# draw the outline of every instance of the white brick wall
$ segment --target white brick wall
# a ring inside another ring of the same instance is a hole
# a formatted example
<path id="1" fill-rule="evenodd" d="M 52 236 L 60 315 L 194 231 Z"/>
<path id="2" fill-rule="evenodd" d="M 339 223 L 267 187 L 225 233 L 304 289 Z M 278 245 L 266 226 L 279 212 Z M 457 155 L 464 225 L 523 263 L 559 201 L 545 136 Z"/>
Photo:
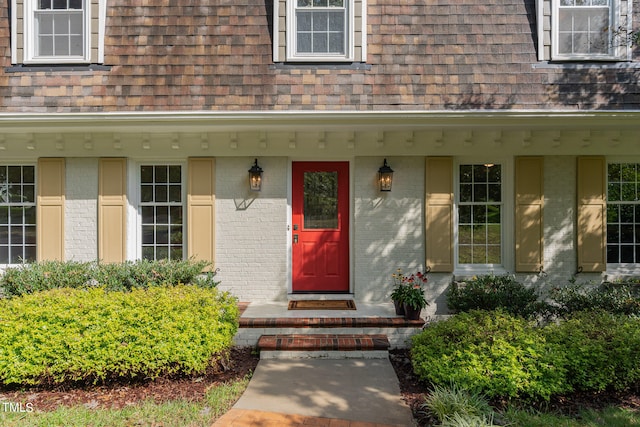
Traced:
<path id="1" fill-rule="evenodd" d="M 252 166 L 254 158 L 242 157 L 224 157 L 216 159 L 216 267 L 220 269 L 217 277 L 221 282 L 220 288 L 230 291 L 242 301 L 279 300 L 287 300 L 287 208 L 288 162 L 286 158 L 272 157 L 259 158 L 259 164 L 264 170 L 262 192 L 251 193 L 248 188 L 248 169 Z"/>
<path id="2" fill-rule="evenodd" d="M 547 274 L 546 281 L 540 284 L 542 289 L 552 285 L 565 284 L 577 267 L 576 250 L 576 226 L 575 222 L 576 208 L 576 156 L 546 156 L 544 166 L 545 183 L 544 190 L 544 245 L 543 268 Z"/>
<path id="3" fill-rule="evenodd" d="M 97 260 L 97 209 L 98 187 L 98 158 L 66 158 L 66 165 L 65 236 L 65 259 L 83 262 Z"/>
<path id="4" fill-rule="evenodd" d="M 375 302 L 388 301 L 393 282 L 391 276 L 398 268 L 402 268 L 405 272 L 423 270 L 425 261 L 424 242 L 424 157 L 387 157 L 388 163 L 394 172 L 392 191 L 388 193 L 380 193 L 376 185 L 377 171 L 384 160 L 380 157 L 359 157 L 355 159 L 354 220 L 354 277 L 356 285 L 355 296 L 358 300 Z"/>

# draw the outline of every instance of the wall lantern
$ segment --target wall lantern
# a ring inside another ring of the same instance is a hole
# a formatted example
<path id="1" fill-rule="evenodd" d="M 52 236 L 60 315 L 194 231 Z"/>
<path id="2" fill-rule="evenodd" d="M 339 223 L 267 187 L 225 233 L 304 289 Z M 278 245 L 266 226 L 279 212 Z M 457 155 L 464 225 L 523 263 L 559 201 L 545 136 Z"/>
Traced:
<path id="1" fill-rule="evenodd" d="M 379 187 L 381 192 L 389 192 L 391 191 L 393 175 L 393 170 L 389 167 L 387 163 L 387 159 L 384 159 L 384 163 L 382 167 L 380 167 L 378 171 L 378 175 Z"/>
<path id="2" fill-rule="evenodd" d="M 257 159 L 254 160 L 254 165 L 248 170 L 249 174 L 249 185 L 251 191 L 261 191 L 262 178 L 263 170 L 258 164 Z"/>

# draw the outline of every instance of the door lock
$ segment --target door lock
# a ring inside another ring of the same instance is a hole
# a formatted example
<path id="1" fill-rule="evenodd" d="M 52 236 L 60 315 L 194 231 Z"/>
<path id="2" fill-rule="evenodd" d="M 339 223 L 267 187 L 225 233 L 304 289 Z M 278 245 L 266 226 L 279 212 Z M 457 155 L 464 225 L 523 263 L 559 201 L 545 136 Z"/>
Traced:
<path id="1" fill-rule="evenodd" d="M 293 237 L 293 243 L 296 244 L 298 243 L 298 234 L 294 234 Z"/>

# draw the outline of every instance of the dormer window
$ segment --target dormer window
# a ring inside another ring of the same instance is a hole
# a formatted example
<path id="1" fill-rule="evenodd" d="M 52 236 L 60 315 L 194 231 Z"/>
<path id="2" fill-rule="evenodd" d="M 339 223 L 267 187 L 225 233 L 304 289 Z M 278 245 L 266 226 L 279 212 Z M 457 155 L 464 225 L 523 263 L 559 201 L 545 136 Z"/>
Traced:
<path id="1" fill-rule="evenodd" d="M 630 20 L 627 19 L 627 9 L 629 2 L 626 0 L 553 0 L 552 33 L 552 60 L 615 60 L 626 59 L 626 53 L 628 49 L 625 32 Z"/>
<path id="2" fill-rule="evenodd" d="M 86 0 L 31 0 L 26 2 L 27 13 L 25 17 L 29 30 L 26 34 L 27 38 L 26 49 L 26 62 L 36 63 L 41 62 L 49 63 L 54 62 L 66 63 L 71 62 L 76 63 L 89 62 L 89 47 L 90 21 L 86 6 Z"/>

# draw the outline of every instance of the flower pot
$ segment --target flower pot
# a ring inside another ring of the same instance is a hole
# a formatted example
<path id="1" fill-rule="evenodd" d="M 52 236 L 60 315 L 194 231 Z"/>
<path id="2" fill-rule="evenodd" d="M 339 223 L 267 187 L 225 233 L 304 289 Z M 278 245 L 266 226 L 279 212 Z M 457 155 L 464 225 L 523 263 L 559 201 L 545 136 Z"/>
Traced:
<path id="1" fill-rule="evenodd" d="M 399 301 L 393 300 L 396 315 L 405 315 L 404 303 L 403 305 L 403 303 Z"/>
<path id="2" fill-rule="evenodd" d="M 405 319 L 410 320 L 419 320 L 420 318 L 421 309 L 415 309 L 412 307 L 406 304 L 404 304 L 404 310 L 405 314 L 404 315 Z"/>

